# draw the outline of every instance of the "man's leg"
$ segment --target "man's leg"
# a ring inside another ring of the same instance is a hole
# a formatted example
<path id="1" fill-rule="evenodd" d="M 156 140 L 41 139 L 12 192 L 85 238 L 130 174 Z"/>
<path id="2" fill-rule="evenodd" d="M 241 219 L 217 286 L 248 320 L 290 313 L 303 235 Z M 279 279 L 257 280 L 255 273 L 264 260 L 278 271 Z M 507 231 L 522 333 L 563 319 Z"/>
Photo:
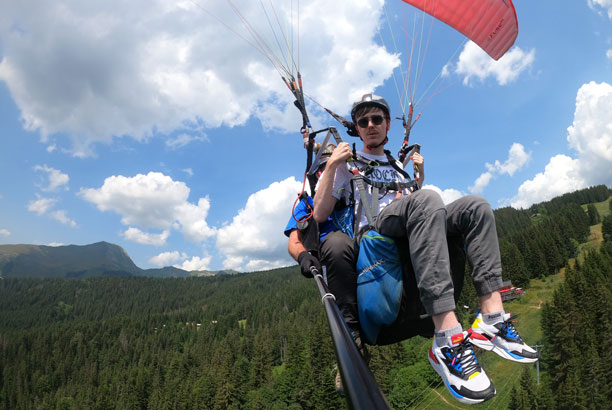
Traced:
<path id="1" fill-rule="evenodd" d="M 447 230 L 450 235 L 463 235 L 465 239 L 467 257 L 473 269 L 472 274 L 473 282 L 481 304 L 481 311 L 472 325 L 472 343 L 486 350 L 490 350 L 507 359 L 518 362 L 529 363 L 535 362 L 538 358 L 538 353 L 524 342 L 516 330 L 509 314 L 505 314 L 499 289 L 502 285 L 502 267 L 494 216 L 490 206 L 484 198 L 476 196 L 465 196 L 447 206 Z"/>
<path id="2" fill-rule="evenodd" d="M 320 251 L 321 261 L 326 267 L 328 287 L 335 297 L 336 302 L 344 317 L 345 321 L 351 330 L 358 330 L 359 326 L 356 291 L 357 283 L 357 278 L 355 265 L 356 260 L 353 240 L 347 235 L 340 231 L 328 233 L 320 246 Z"/>
<path id="3" fill-rule="evenodd" d="M 502 271 L 498 240 L 494 217 L 491 207 L 484 198 L 472 195 L 467 195 L 447 205 L 447 232 L 449 236 L 463 236 L 465 244 L 468 261 L 472 267 L 472 277 L 477 294 L 481 297 L 498 291 L 502 286 Z M 485 301 L 486 308 L 498 310 L 502 308 L 501 298 L 487 297 Z M 482 305 L 484 313 L 490 313 L 486 311 Z"/>
<path id="4" fill-rule="evenodd" d="M 453 285 L 450 270 L 449 252 L 446 237 L 446 209 L 439 195 L 432 190 L 419 190 L 412 194 L 395 200 L 381 211 L 374 225 L 374 229 L 380 233 L 391 237 L 408 239 L 408 250 L 414 270 L 421 300 L 427 312 L 432 318 L 436 330 L 433 344 L 429 352 L 429 362 L 443 380 L 450 393 L 459 401 L 470 404 L 480 403 L 494 396 L 495 388 L 477 361 L 467 333 L 463 331 L 454 313 L 455 306 Z"/>
<path id="5" fill-rule="evenodd" d="M 328 288 L 335 297 L 336 301 L 358 349 L 366 361 L 369 362 L 369 353 L 361 339 L 358 315 L 356 290 L 357 286 L 356 258 L 353 240 L 347 235 L 340 231 L 328 233 L 322 242 L 319 249 L 322 264 L 326 266 Z M 338 368 L 335 380 L 335 387 L 337 392 L 342 395 L 344 394 L 341 376 Z"/>
<path id="6" fill-rule="evenodd" d="M 451 278 L 448 248 L 446 240 L 446 209 L 439 195 L 432 190 L 418 190 L 412 194 L 396 199 L 384 208 L 377 217 L 373 228 L 379 233 L 394 238 L 408 238 L 408 250 L 400 249 L 400 252 L 408 252 L 413 266 L 417 285 L 423 305 L 428 315 L 434 317 L 439 314 L 453 311 L 455 307 L 453 283 Z"/>

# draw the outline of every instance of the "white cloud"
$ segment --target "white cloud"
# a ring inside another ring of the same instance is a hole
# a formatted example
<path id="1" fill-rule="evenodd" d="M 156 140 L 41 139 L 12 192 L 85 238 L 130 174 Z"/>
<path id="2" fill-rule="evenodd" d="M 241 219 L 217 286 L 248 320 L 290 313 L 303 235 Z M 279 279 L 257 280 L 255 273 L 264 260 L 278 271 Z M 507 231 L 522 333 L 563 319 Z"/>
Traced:
<path id="1" fill-rule="evenodd" d="M 172 228 L 181 232 L 188 241 L 198 242 L 215 235 L 215 229 L 208 226 L 206 220 L 210 206 L 210 201 L 208 197 L 198 199 L 197 205 L 188 202 L 190 190 L 183 181 L 173 181 L 171 177 L 155 172 L 150 172 L 146 175 L 140 174 L 133 177 L 113 176 L 106 178 L 103 185 L 99 189 L 89 188 L 82 188 L 79 193 L 82 198 L 95 204 L 102 211 L 112 211 L 121 215 L 121 222 L 125 225 L 135 225 L 147 229 L 155 229 L 168 230 Z"/>
<path id="2" fill-rule="evenodd" d="M 606 56 L 608 60 L 612 60 L 612 49 L 608 49 L 606 52 Z"/>
<path id="3" fill-rule="evenodd" d="M 123 232 L 124 239 L 134 242 L 147 245 L 160 246 L 165 245 L 166 241 L 169 236 L 169 231 L 165 230 L 159 234 L 155 234 L 144 232 L 137 228 L 133 227 L 129 227 L 126 231 Z"/>
<path id="4" fill-rule="evenodd" d="M 599 11 L 597 7 L 600 7 L 606 10 L 608 18 L 612 20 L 612 0 L 587 0 L 589 7 L 590 7 L 594 10 Z"/>
<path id="5" fill-rule="evenodd" d="M 66 210 L 53 210 L 54 206 L 57 204 L 58 200 L 53 198 L 39 198 L 39 199 L 30 201 L 27 208 L 29 211 L 35 213 L 40 216 L 47 214 L 53 219 L 61 223 L 69 226 L 75 228 L 78 226 L 75 221 L 68 217 Z"/>
<path id="6" fill-rule="evenodd" d="M 189 260 L 185 260 L 182 264 L 174 265 L 176 267 L 188 271 L 198 271 L 209 270 L 210 263 L 213 257 L 209 256 L 199 257 L 195 256 Z"/>
<path id="7" fill-rule="evenodd" d="M 557 155 L 550 159 L 543 173 L 538 173 L 534 179 L 526 181 L 519 187 L 518 194 L 510 201 L 513 207 L 527 207 L 535 203 L 547 200 L 564 193 L 590 186 L 602 184 L 612 185 L 612 84 L 591 82 L 581 86 L 577 93 L 574 120 L 568 131 L 567 139 L 570 147 L 577 153 L 575 159 L 565 155 Z"/>
<path id="8" fill-rule="evenodd" d="M 225 260 L 223 261 L 223 265 L 224 269 L 229 269 L 240 270 L 244 269 L 243 266 L 244 262 L 246 258 L 242 256 L 234 255 L 230 255 L 232 256 L 226 256 Z"/>
<path id="9" fill-rule="evenodd" d="M 443 190 L 436 186 L 432 185 L 425 184 L 421 189 L 429 189 L 434 191 L 438 193 L 441 197 L 444 203 L 444 204 L 448 204 L 464 196 L 464 193 L 455 189 L 447 189 Z"/>
<path id="10" fill-rule="evenodd" d="M 164 252 L 157 255 L 149 259 L 149 262 L 155 266 L 160 267 L 170 266 L 180 261 L 184 261 L 188 256 L 183 252 L 175 251 L 169 252 Z"/>
<path id="11" fill-rule="evenodd" d="M 149 263 L 160 268 L 166 266 L 173 266 L 177 268 L 185 270 L 189 272 L 196 270 L 208 270 L 212 259 L 208 254 L 201 257 L 195 255 L 190 260 L 185 252 L 173 251 L 171 252 L 163 252 L 149 259 Z"/>
<path id="12" fill-rule="evenodd" d="M 511 176 L 529 162 L 531 158 L 531 153 L 525 152 L 524 146 L 519 143 L 513 143 L 509 151 L 508 158 L 503 164 L 497 159 L 493 164 L 485 163 L 487 171 L 480 175 L 469 189 L 473 193 L 482 193 L 494 177 L 505 174 Z"/>
<path id="13" fill-rule="evenodd" d="M 253 194 L 249 197 L 245 206 L 233 219 L 231 223 L 226 225 L 218 230 L 217 239 L 217 248 L 225 257 L 224 268 L 247 271 L 264 269 L 289 265 L 291 260 L 287 252 L 287 239 L 283 234 L 283 230 L 290 216 L 293 203 L 301 189 L 302 184 L 292 176 L 282 181 L 273 183 L 266 188 Z"/>
<path id="14" fill-rule="evenodd" d="M 525 152 L 524 146 L 519 143 L 513 143 L 509 151 L 509 155 L 507 159 L 503 164 L 496 160 L 493 165 L 486 164 L 492 170 L 494 170 L 500 174 L 506 174 L 512 176 L 525 165 L 530 161 L 531 157 L 531 153 Z"/>
<path id="15" fill-rule="evenodd" d="M 75 228 L 77 227 L 77 223 L 73 220 L 71 219 L 67 216 L 67 212 L 64 210 L 55 210 L 50 213 L 51 218 L 61 223 L 69 226 Z"/>
<path id="16" fill-rule="evenodd" d="M 205 136 L 196 136 L 184 133 L 183 133 L 173 138 L 167 139 L 165 143 L 167 148 L 172 150 L 176 150 L 181 148 L 193 142 L 197 142 L 208 141 L 208 138 Z"/>
<path id="17" fill-rule="evenodd" d="M 52 243 L 48 243 L 47 246 L 57 247 L 61 246 L 65 246 L 65 244 L 64 243 L 56 242 L 50 242 Z"/>
<path id="18" fill-rule="evenodd" d="M 442 74 L 447 75 L 452 71 L 463 77 L 463 85 L 470 85 L 475 77 L 482 82 L 488 78 L 493 76 L 499 85 L 506 85 L 516 80 L 520 74 L 531 66 L 535 59 L 535 50 L 533 49 L 527 52 L 515 46 L 504 55 L 499 60 L 495 61 L 473 42 L 469 41 L 465 45 L 458 59 L 457 65 L 450 65 L 443 68 Z"/>
<path id="19" fill-rule="evenodd" d="M 28 210 L 37 214 L 41 216 L 45 214 L 57 203 L 57 199 L 47 198 L 38 198 L 40 199 L 30 201 L 28 204 Z"/>
<path id="20" fill-rule="evenodd" d="M 189 259 L 186 253 L 177 251 L 172 251 L 168 252 L 164 252 L 149 259 L 149 262 L 154 265 L 159 267 L 172 266 L 188 271 L 196 271 L 208 270 L 212 259 L 212 257 L 208 255 L 201 257 L 195 256 Z"/>
<path id="21" fill-rule="evenodd" d="M 6 229 L 0 229 L 0 236 L 3 236 L 7 237 L 11 235 L 10 231 L 9 231 Z"/>
<path id="22" fill-rule="evenodd" d="M 64 187 L 67 191 L 68 187 L 67 186 L 69 180 L 69 176 L 56 169 L 48 167 L 47 165 L 37 165 L 33 168 L 37 171 L 44 171 L 47 175 L 48 181 L 47 186 L 40 187 L 42 191 L 49 192 L 55 191 L 62 186 L 67 185 Z"/>
<path id="23" fill-rule="evenodd" d="M 482 193 L 484 190 L 488 185 L 493 177 L 493 174 L 490 172 L 485 172 L 479 176 L 475 181 L 473 185 L 468 188 L 470 192 L 475 193 Z"/>
<path id="24" fill-rule="evenodd" d="M 244 271 L 250 272 L 253 271 L 257 271 L 268 270 L 286 266 L 296 263 L 291 259 L 275 260 L 255 259 L 250 259 L 244 268 Z"/>
<path id="25" fill-rule="evenodd" d="M 0 63 L 0 80 L 4 81 L 20 110 L 25 128 L 40 132 L 42 141 L 52 147 L 55 133 L 65 133 L 71 137 L 73 155 L 84 157 L 93 154 L 92 143 L 110 143 L 113 138 L 128 136 L 140 141 L 147 139 L 154 131 L 163 134 L 193 130 L 193 123 L 206 128 L 244 124 L 251 115 L 259 118 L 265 126 L 293 131 L 300 118 L 292 104 L 293 98 L 270 63 L 240 36 L 254 42 L 227 2 L 174 2 L 166 0 L 105 1 L 85 4 L 79 0 L 59 0 L 39 3 L 36 8 L 25 2 L 3 3 L 0 30 L 2 41 L 2 59 Z M 383 1 L 335 2 L 314 0 L 300 4 L 300 68 L 309 96 L 340 113 L 349 107 L 352 99 L 381 85 L 400 62 L 376 42 Z M 272 49 L 278 49 L 259 2 L 241 1 L 238 9 L 263 37 L 270 39 Z M 297 21 L 295 2 L 275 1 L 275 11 L 282 27 L 276 30 L 278 35 L 288 30 L 288 23 Z M 292 38 L 287 39 L 290 48 L 297 54 L 297 27 Z M 313 105 L 312 116 L 316 117 L 319 108 Z M 183 143 L 174 139 L 170 145 Z M 210 15 L 216 15 L 226 26 Z"/>
<path id="26" fill-rule="evenodd" d="M 178 213 L 176 219 L 180 225 L 182 233 L 188 241 L 198 242 L 204 239 L 215 235 L 215 229 L 208 226 L 206 220 L 210 207 L 210 201 L 208 197 L 200 198 L 197 205 L 185 202 L 177 206 L 176 210 Z"/>
<path id="27" fill-rule="evenodd" d="M 543 173 L 539 173 L 531 180 L 526 181 L 519 187 L 518 194 L 511 201 L 511 206 L 515 208 L 526 208 L 535 203 L 545 201 L 559 195 L 585 187 L 585 181 L 581 178 L 579 161 L 571 158 L 565 155 L 558 155 L 550 159 Z"/>
<path id="28" fill-rule="evenodd" d="M 591 82 L 582 86 L 578 91 L 576 99 L 576 107 L 573 124 L 568 129 L 567 139 L 571 148 L 577 151 L 580 161 L 580 171 L 587 183 L 604 183 L 611 184 L 612 178 L 612 84 Z"/>
<path id="29" fill-rule="evenodd" d="M 194 173 L 192 169 L 193 168 L 186 168 L 182 170 L 184 171 L 182 172 L 184 172 L 190 177 L 194 175 Z"/>

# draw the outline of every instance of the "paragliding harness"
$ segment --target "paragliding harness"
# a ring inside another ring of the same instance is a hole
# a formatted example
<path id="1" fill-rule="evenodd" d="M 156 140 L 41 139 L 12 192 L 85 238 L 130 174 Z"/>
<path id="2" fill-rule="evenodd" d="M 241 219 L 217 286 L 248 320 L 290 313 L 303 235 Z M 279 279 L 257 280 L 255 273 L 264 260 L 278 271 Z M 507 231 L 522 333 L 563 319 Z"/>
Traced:
<path id="1" fill-rule="evenodd" d="M 354 218 L 350 233 L 345 225 L 342 230 L 354 238 L 358 257 L 356 266 L 357 270 L 357 302 L 359 319 L 364 339 L 368 344 L 375 345 L 390 344 L 417 335 L 429 336 L 433 334 L 433 325 L 430 319 L 421 316 L 425 313 L 419 298 L 413 271 L 409 259 L 401 257 L 396 239 L 383 235 L 372 229 L 379 207 L 378 203 L 379 195 L 384 195 L 390 191 L 401 192 L 407 190 L 412 193 L 418 189 L 418 185 L 398 164 L 389 151 L 384 151 L 388 161 L 372 161 L 358 154 L 353 146 L 353 157 L 349 168 L 352 174 L 350 202 L 347 206 Z M 405 178 L 408 182 L 384 182 L 372 181 L 369 177 L 379 166 L 390 166 Z M 366 226 L 359 228 L 362 212 L 368 221 Z M 360 200 L 355 211 L 355 188 L 357 190 Z M 369 190 L 371 202 L 367 199 Z M 407 249 L 407 245 L 400 248 Z"/>
<path id="2" fill-rule="evenodd" d="M 399 185 L 372 183 L 365 175 L 369 174 L 367 169 L 362 168 L 363 175 L 354 175 L 353 180 L 359 191 L 361 204 L 367 204 L 363 208 L 369 224 L 358 231 L 356 227 L 361 216 L 359 210 L 355 214 L 354 230 L 357 253 L 357 296 L 358 314 L 364 340 L 370 345 L 383 345 L 392 344 L 418 335 L 429 338 L 433 336 L 434 328 L 432 320 L 428 316 L 421 302 L 414 269 L 408 252 L 400 252 L 399 249 L 405 250 L 409 248 L 408 238 L 391 238 L 371 229 L 374 219 L 368 217 L 368 208 L 371 216 L 378 215 L 378 206 L 375 194 L 376 186 L 390 190 L 394 188 L 401 189 L 408 188 L 412 193 L 419 188 L 414 180 Z M 459 237 L 447 237 L 447 241 L 451 265 L 451 275 L 454 287 L 456 303 L 462 290 L 466 260 L 463 239 Z M 372 204 L 368 207 L 367 194 L 365 184 L 372 184 Z M 396 160 L 386 151 L 390 163 L 394 164 Z M 357 156 L 353 158 L 353 162 L 359 163 L 362 159 Z M 409 179 L 406 172 L 400 173 Z"/>
<path id="3" fill-rule="evenodd" d="M 399 252 L 398 249 L 408 249 L 408 242 L 406 238 L 391 238 L 377 232 L 371 228 L 378 213 L 378 197 L 390 191 L 402 191 L 407 190 L 411 193 L 419 189 L 417 182 L 420 177 L 420 170 L 415 166 L 413 180 L 388 150 L 384 150 L 387 161 L 373 161 L 360 155 L 353 144 L 353 156 L 347 167 L 352 174 L 350 199 L 344 213 L 334 210 L 333 218 L 338 227 L 354 239 L 357 253 L 357 296 L 358 314 L 363 336 L 366 342 L 373 345 L 382 345 L 391 344 L 418 335 L 429 337 L 433 336 L 434 327 L 421 302 L 412 263 L 406 252 Z M 449 251 L 452 256 L 452 277 L 455 287 L 455 299 L 457 300 L 462 288 L 465 260 L 465 255 L 460 241 L 453 239 L 449 241 Z M 401 117 L 404 128 L 404 141 L 399 153 L 400 162 L 404 167 L 415 152 L 420 152 L 420 144 L 407 144 L 412 124 L 412 106 L 408 118 Z M 372 181 L 369 177 L 378 166 L 390 166 L 406 179 L 406 183 Z M 327 109 L 327 111 L 346 127 L 348 135 L 357 136 L 353 123 Z M 369 223 L 359 230 L 362 211 Z M 355 188 L 358 190 L 360 201 L 355 212 Z M 337 215 L 350 214 L 342 221 L 336 221 Z M 368 189 L 372 200 L 368 202 Z M 351 216 L 352 224 L 347 223 Z"/>

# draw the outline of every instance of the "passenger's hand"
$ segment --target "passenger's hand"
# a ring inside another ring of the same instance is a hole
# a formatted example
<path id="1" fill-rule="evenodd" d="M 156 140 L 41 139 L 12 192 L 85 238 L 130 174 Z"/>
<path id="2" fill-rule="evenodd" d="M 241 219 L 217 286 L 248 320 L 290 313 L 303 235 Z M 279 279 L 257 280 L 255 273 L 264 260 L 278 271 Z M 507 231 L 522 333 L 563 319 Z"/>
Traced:
<path id="1" fill-rule="evenodd" d="M 315 267 L 319 273 L 322 273 L 322 268 L 320 263 L 318 259 L 312 255 L 307 251 L 302 251 L 298 256 L 298 262 L 300 266 L 302 275 L 307 278 L 311 278 L 313 277 L 311 269 L 313 267 Z"/>

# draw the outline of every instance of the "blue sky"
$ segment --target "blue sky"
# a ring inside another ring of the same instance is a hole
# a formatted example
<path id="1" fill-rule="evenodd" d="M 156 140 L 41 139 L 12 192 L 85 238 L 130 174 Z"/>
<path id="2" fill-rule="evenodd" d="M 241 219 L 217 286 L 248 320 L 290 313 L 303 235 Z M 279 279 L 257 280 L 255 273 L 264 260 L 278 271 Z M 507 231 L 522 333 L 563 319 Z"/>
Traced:
<path id="1" fill-rule="evenodd" d="M 1 0 L 0 38 L 0 244 L 82 245 L 104 240 L 121 245 L 141 268 L 174 265 L 189 270 L 229 268 L 248 271 L 291 265 L 282 232 L 301 184 L 306 160 L 299 133 L 301 120 L 291 95 L 268 60 L 244 39 L 249 36 L 227 1 L 98 1 L 60 0 L 44 2 Z M 599 184 L 612 185 L 612 0 L 539 1 L 515 0 L 520 32 L 513 48 L 496 63 L 459 33 L 436 21 L 432 26 L 417 95 L 441 72 L 440 90 L 426 105 L 410 139 L 421 144 L 426 166 L 425 186 L 439 191 L 446 202 L 471 192 L 486 197 L 494 208 L 506 206 L 524 207 L 576 189 Z M 274 0 L 264 3 L 278 33 L 287 32 L 291 53 L 299 62 L 313 128 L 318 129 L 337 124 L 322 111 L 318 103 L 346 116 L 354 99 L 371 91 L 388 99 L 397 116 L 402 114 L 393 76 L 401 83 L 401 66 L 406 70 L 407 40 L 415 24 L 414 9 L 400 1 L 367 0 L 338 2 L 315 0 L 299 2 Z M 233 3 L 258 32 L 275 44 L 260 2 L 237 0 Z M 403 135 L 399 120 L 391 126 L 389 149 L 396 154 Z"/>

